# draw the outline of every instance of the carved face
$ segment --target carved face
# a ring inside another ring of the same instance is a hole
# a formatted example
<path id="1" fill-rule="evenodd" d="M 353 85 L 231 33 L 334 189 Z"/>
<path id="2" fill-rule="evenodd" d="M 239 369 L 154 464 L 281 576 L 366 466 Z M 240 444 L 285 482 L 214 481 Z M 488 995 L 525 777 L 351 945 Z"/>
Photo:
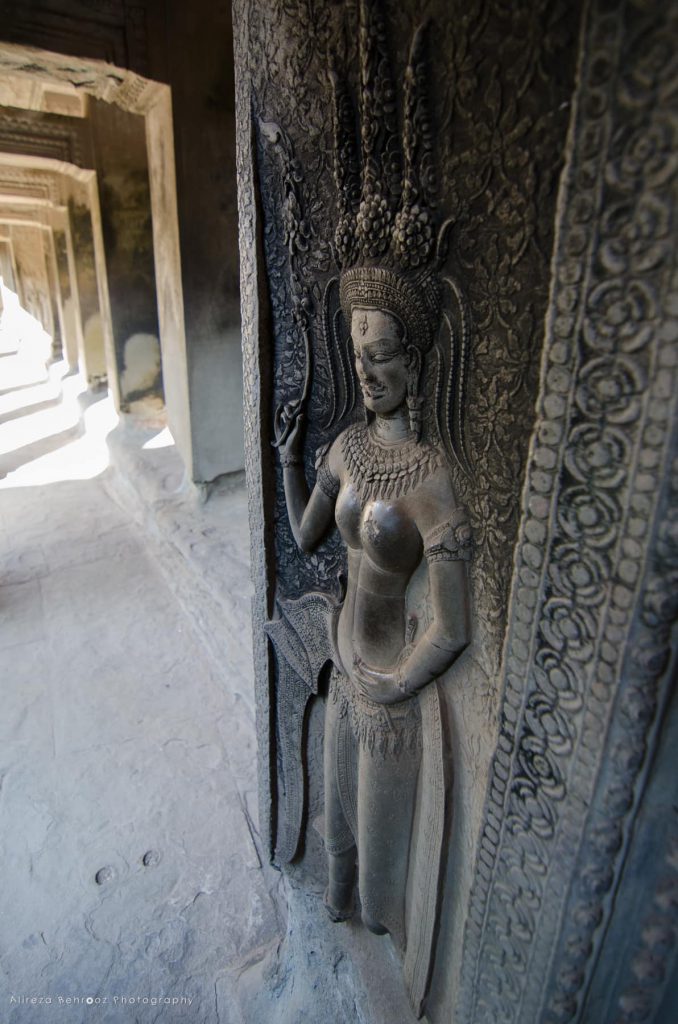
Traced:
<path id="1" fill-rule="evenodd" d="M 387 415 L 402 406 L 406 399 L 410 359 L 404 345 L 403 328 L 395 317 L 385 311 L 357 308 L 352 311 L 351 332 L 355 356 L 356 369 L 366 408 L 377 414 Z"/>

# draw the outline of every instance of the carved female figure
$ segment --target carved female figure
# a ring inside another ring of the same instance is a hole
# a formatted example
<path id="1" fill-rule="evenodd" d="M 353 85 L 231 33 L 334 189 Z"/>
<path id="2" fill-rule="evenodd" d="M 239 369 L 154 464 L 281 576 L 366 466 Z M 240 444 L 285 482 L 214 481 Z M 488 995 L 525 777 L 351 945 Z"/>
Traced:
<path id="1" fill-rule="evenodd" d="M 310 498 L 301 462 L 301 415 L 280 445 L 286 498 L 293 535 L 303 551 L 311 551 L 335 521 L 348 552 L 348 582 L 337 625 L 336 660 L 326 714 L 325 747 L 326 845 L 329 857 L 328 911 L 337 921 L 350 916 L 356 851 L 363 920 L 374 932 L 390 932 L 401 946 L 405 943 L 405 894 L 422 739 L 418 694 L 448 668 L 469 640 L 466 562 L 470 554 L 470 530 L 464 509 L 458 507 L 443 447 L 419 436 L 415 416 L 426 331 L 407 328 L 408 310 L 388 308 L 385 295 L 366 296 L 364 282 L 390 279 L 405 299 L 408 283 L 383 269 L 374 268 L 343 282 L 358 380 L 369 419 L 342 432 L 319 463 L 316 483 Z M 408 612 L 408 587 L 424 558 L 428 569 L 430 622 L 424 630 Z M 282 410 L 277 420 L 280 438 L 288 425 Z"/>
<path id="2" fill-rule="evenodd" d="M 452 376 L 446 389 L 440 384 L 451 361 L 439 339 L 442 330 L 451 348 L 454 333 L 445 303 L 446 292 L 462 315 L 456 365 L 459 394 L 463 375 L 464 315 L 458 288 L 440 276 L 441 261 L 426 200 L 432 178 L 426 164 L 431 149 L 423 96 L 423 32 L 415 34 L 406 78 L 403 177 L 394 186 L 395 114 L 382 24 L 371 4 L 361 2 L 361 182 L 356 181 L 357 164 L 351 104 L 337 76 L 333 75 L 339 221 L 335 237 L 341 310 L 350 332 L 356 374 L 365 410 L 365 421 L 348 426 L 319 455 L 316 481 L 310 496 L 302 463 L 304 401 L 289 402 L 276 413 L 275 432 L 284 472 L 284 488 L 291 529 L 300 549 L 310 552 L 335 522 L 347 551 L 347 589 L 334 621 L 333 666 L 326 709 L 324 758 L 325 840 L 330 873 L 325 902 L 331 918 L 342 921 L 352 915 L 356 863 L 363 921 L 374 933 L 389 933 L 405 955 L 405 977 L 416 1012 L 420 1014 L 427 981 L 435 919 L 445 799 L 445 771 L 437 681 L 469 642 L 468 562 L 472 537 L 466 515 L 455 496 L 450 458 L 463 462 L 463 445 L 455 445 L 448 415 Z"/>

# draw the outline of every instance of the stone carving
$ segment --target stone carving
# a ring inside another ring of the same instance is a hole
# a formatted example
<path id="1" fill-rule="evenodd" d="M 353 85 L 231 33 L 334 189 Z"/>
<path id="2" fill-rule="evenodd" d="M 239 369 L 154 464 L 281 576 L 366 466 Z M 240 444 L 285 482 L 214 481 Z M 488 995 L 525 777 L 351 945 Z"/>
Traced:
<path id="1" fill-rule="evenodd" d="M 469 406 L 474 410 L 467 441 L 475 469 L 472 481 L 453 469 L 457 491 L 468 508 L 477 544 L 470 572 L 476 625 L 472 655 L 481 665 L 474 689 L 482 694 L 484 728 L 494 728 L 496 713 L 495 691 L 504 630 L 519 498 L 536 392 L 541 325 L 546 304 L 554 190 L 561 159 L 561 142 L 566 125 L 572 57 L 569 47 L 577 28 L 577 10 L 560 0 L 538 4 L 526 3 L 488 10 L 488 4 L 434 4 L 435 44 L 430 50 L 432 79 L 437 102 L 436 162 L 443 166 L 441 204 L 455 219 L 450 228 L 456 275 L 471 301 L 473 320 L 470 342 L 474 372 L 468 383 Z M 331 183 L 331 148 L 323 142 L 328 109 L 324 70 L 327 52 L 342 39 L 341 15 L 350 19 L 345 45 L 351 67 L 358 33 L 353 6 L 287 4 L 254 4 L 242 0 L 237 23 L 249 32 L 247 65 L 252 77 L 248 110 L 265 120 L 284 109 L 284 126 L 295 144 L 304 191 L 307 244 L 302 262 L 322 294 L 330 257 L 328 224 L 336 199 Z M 285 343 L 294 332 L 286 250 L 279 224 L 277 174 L 264 159 L 259 167 L 264 228 L 261 253 L 266 265 L 275 340 L 274 350 L 263 349 L 264 376 L 269 360 L 276 400 L 290 393 L 290 383 L 304 381 L 303 347 Z M 300 557 L 288 527 L 280 478 L 268 514 L 275 522 L 275 551 L 267 565 L 284 582 L 285 592 L 299 596 L 322 580 L 330 582 L 344 568 L 341 550 L 332 536 L 310 557 Z M 306 416 L 310 454 L 324 439 L 321 428 L 333 407 L 332 384 L 320 331 L 314 351 L 314 386 Z M 411 38 L 413 15 L 401 4 L 388 4 L 389 28 L 394 35 Z M 254 561 L 261 560 L 264 546 L 255 544 Z M 511 98 L 515 78 L 520 80 L 520 94 Z M 266 392 L 261 413 L 268 429 Z M 259 441 L 254 439 L 252 457 L 258 461 Z M 263 481 L 271 472 L 264 456 Z M 256 600 L 259 615 L 266 600 Z"/>
<path id="2" fill-rule="evenodd" d="M 674 303 L 666 228 L 675 173 L 676 109 L 657 109 L 657 98 L 674 94 L 675 63 L 663 22 L 669 17 L 663 5 L 593 2 L 588 13 L 571 149 L 566 175 L 536 432 L 532 446 L 516 565 L 504 669 L 505 687 L 501 734 L 494 762 L 464 946 L 461 1014 L 464 1020 L 558 1024 L 581 1019 L 583 997 L 595 966 L 624 856 L 647 762 L 648 739 L 656 708 L 669 683 L 665 673 L 676 594 L 675 562 L 667 547 L 671 449 L 666 424 L 675 413 L 675 333 L 660 325 Z"/>
<path id="3" fill-rule="evenodd" d="M 473 612 L 473 644 L 446 679 L 435 684 L 456 746 L 446 757 L 461 789 L 451 826 L 434 967 L 426 1014 L 436 1021 L 458 1016 L 456 979 L 477 821 L 481 816 L 485 766 L 493 751 L 501 677 L 499 671 L 528 442 L 533 422 L 553 238 L 555 195 L 569 113 L 581 5 L 557 0 L 524 0 L 508 5 L 428 0 L 425 9 L 436 22 L 429 40 L 427 81 L 433 99 L 435 162 L 441 169 L 439 196 L 441 215 L 455 218 L 450 228 L 451 271 L 470 303 L 470 373 L 466 378 L 468 418 L 466 442 L 475 472 L 471 478 L 452 465 L 456 494 L 468 508 L 474 539 L 474 556 L 468 563 Z M 274 596 L 295 599 L 320 588 L 332 594 L 346 568 L 346 550 L 333 530 L 312 553 L 299 552 L 290 529 L 283 494 L 283 472 L 269 445 L 276 407 L 302 393 L 306 374 L 305 347 L 294 322 L 288 242 L 281 210 L 281 142 L 272 151 L 259 121 L 281 123 L 296 157 L 296 186 L 305 222 L 296 270 L 310 302 L 312 382 L 305 411 L 306 442 L 302 456 L 308 481 L 313 481 L 316 449 L 361 416 L 361 391 L 352 396 L 348 344 L 336 345 L 338 282 L 332 282 L 334 234 L 340 216 L 329 133 L 328 51 L 339 50 L 339 68 L 357 69 L 357 4 L 264 3 L 236 0 L 237 63 L 241 246 L 248 466 L 255 580 L 255 654 L 260 744 L 261 796 L 260 821 L 279 848 L 285 827 L 287 793 L 281 792 L 282 737 L 277 714 L 282 679 L 261 625 L 275 613 Z M 308 742 L 300 753 L 307 758 L 307 810 L 292 876 L 296 885 L 315 887 L 322 867 L 314 825 L 322 809 L 318 764 L 320 718 L 308 713 Z M 422 6 L 384 1 L 389 40 L 410 40 Z M 407 46 L 390 46 L 398 81 L 404 78 Z M 345 96 L 356 95 L 357 75 L 350 76 Z M 305 684 L 304 707 L 312 709 L 311 689 Z"/>
<path id="4" fill-rule="evenodd" d="M 341 317 L 350 331 L 357 380 L 365 410 L 365 422 L 351 423 L 317 453 L 315 486 L 309 498 L 303 459 L 305 408 L 313 385 L 309 317 L 316 295 L 299 259 L 310 242 L 291 142 L 279 126 L 265 121 L 260 130 L 279 152 L 294 328 L 304 367 L 299 397 L 290 397 L 275 413 L 275 441 L 283 468 L 287 510 L 294 539 L 303 552 L 312 551 L 335 521 L 347 553 L 347 581 L 341 598 L 311 593 L 295 601 L 278 597 L 279 616 L 267 624 L 278 662 L 278 724 L 285 812 L 276 852 L 286 860 L 296 853 L 301 825 L 304 780 L 299 775 L 301 725 L 307 702 L 325 662 L 333 663 L 326 706 L 324 751 L 325 837 L 329 875 L 325 903 L 332 920 L 342 921 L 353 915 L 355 868 L 364 924 L 379 935 L 388 932 L 404 955 L 405 979 L 415 1013 L 422 1014 L 429 974 L 437 907 L 446 799 L 441 711 L 436 681 L 467 645 L 470 633 L 467 564 L 472 552 L 469 517 L 456 498 L 450 464 L 469 472 L 462 424 L 469 319 L 460 289 L 444 272 L 447 231 L 434 232 L 431 131 L 425 103 L 424 27 L 415 32 L 406 73 L 401 170 L 393 87 L 382 21 L 372 2 L 360 4 L 360 133 L 362 169 L 357 162 L 351 102 L 339 73 L 333 73 L 336 184 L 339 198 L 334 254 L 340 269 L 339 281 L 328 281 L 321 297 L 325 349 L 331 366 L 329 428 L 350 412 L 356 394 Z M 409 588 L 419 577 L 425 595 L 415 613 Z"/>
<path id="5" fill-rule="evenodd" d="M 93 164 L 88 126 L 84 118 L 72 117 L 45 112 L 20 110 L 12 107 L 4 107 L 0 119 L 0 143 L 3 152 L 41 156 L 68 162 L 80 167 L 91 168 Z"/>
<path id="6" fill-rule="evenodd" d="M 60 180 L 53 174 L 31 168 L 3 166 L 0 172 L 0 190 L 1 194 L 18 195 L 47 200 L 56 205 L 63 202 Z"/>

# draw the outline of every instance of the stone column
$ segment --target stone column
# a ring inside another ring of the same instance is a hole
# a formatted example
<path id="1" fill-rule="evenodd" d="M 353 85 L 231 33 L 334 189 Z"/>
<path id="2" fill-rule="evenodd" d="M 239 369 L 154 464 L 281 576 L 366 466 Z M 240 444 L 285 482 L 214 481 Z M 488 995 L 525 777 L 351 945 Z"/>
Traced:
<path id="1" fill-rule="evenodd" d="M 153 400 L 157 406 L 162 404 L 163 394 L 153 246 L 153 235 L 144 119 L 106 102 L 90 99 L 87 106 L 87 114 L 91 125 L 100 205 L 117 373 L 118 401 L 122 411 L 139 399 Z"/>
<path id="2" fill-rule="evenodd" d="M 9 248 L 9 242 L 0 235 L 0 275 L 6 288 L 13 288 L 13 275 L 11 265 L 11 256 Z M 2 323 L 2 319 L 4 312 L 4 297 L 0 292 L 0 324 Z"/>
<path id="3" fill-rule="evenodd" d="M 54 338 L 54 323 L 50 290 L 43 237 L 43 229 L 41 224 L 12 224 L 11 231 L 15 253 L 17 272 L 20 284 L 19 294 L 22 306 L 42 325 L 47 334 Z"/>
<path id="4" fill-rule="evenodd" d="M 242 367 L 239 302 L 235 156 L 234 103 L 231 19 L 229 5 L 215 5 L 208 0 L 199 0 L 191 5 L 174 3 L 167 7 L 167 53 L 182 51 L 183 60 L 167 60 L 168 80 L 172 90 L 171 96 L 177 181 L 177 195 L 190 418 L 191 474 L 195 481 L 208 481 L 219 475 L 241 469 L 244 463 L 243 440 Z M 164 362 L 163 369 L 169 387 L 169 376 L 184 373 L 179 360 L 174 368 Z M 180 394 L 181 381 L 173 389 Z"/>
<path id="5" fill-rule="evenodd" d="M 12 290 L 16 290 L 16 283 L 14 277 L 14 269 L 11 242 L 7 237 L 0 239 L 0 274 L 2 275 L 5 285 Z"/>
<path id="6" fill-rule="evenodd" d="M 82 346 L 79 356 L 80 367 L 89 386 L 98 386 L 107 380 L 108 373 L 104 319 L 101 307 L 91 210 L 84 202 L 70 200 L 69 205 L 69 218 L 82 324 Z"/>
<path id="7" fill-rule="evenodd" d="M 43 237 L 47 275 L 50 292 L 52 315 L 54 329 L 52 347 L 52 355 L 54 359 L 61 359 L 64 353 L 65 337 L 65 332 L 62 297 L 59 279 L 57 271 L 55 246 L 52 227 L 45 227 Z"/>
<path id="8" fill-rule="evenodd" d="M 79 352 L 82 348 L 82 326 L 70 233 L 70 228 L 67 217 L 62 227 L 55 227 L 53 230 L 56 267 L 62 303 L 63 318 L 64 356 L 70 368 L 77 368 Z"/>

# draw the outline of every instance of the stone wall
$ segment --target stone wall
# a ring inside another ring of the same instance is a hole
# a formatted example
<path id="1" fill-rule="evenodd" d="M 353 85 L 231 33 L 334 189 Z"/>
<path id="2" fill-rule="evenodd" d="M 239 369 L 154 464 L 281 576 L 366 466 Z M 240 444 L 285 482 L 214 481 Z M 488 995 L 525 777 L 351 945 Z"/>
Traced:
<path id="1" fill-rule="evenodd" d="M 425 1014 L 433 1022 L 589 1022 L 653 1018 L 671 978 L 672 955 L 645 940 L 626 946 L 636 979 L 631 1003 L 618 976 L 610 982 L 617 949 L 604 933 L 626 858 L 633 873 L 633 822 L 651 766 L 649 754 L 667 698 L 668 625 L 675 616 L 669 492 L 675 327 L 671 320 L 669 235 L 675 136 L 668 17 L 660 4 L 573 5 L 556 3 L 425 5 L 432 20 L 427 81 L 433 98 L 434 160 L 440 175 L 440 219 L 450 218 L 450 269 L 468 297 L 472 325 L 466 409 L 471 478 L 458 474 L 455 486 L 470 510 L 474 534 L 472 644 L 441 684 L 453 805 L 435 958 Z M 338 379 L 323 342 L 323 294 L 336 269 L 333 239 L 337 202 L 333 176 L 328 53 L 357 80 L 357 6 L 239 3 L 235 8 L 247 456 L 251 495 L 262 823 L 268 820 L 272 855 L 293 852 L 287 871 L 295 886 L 318 893 L 325 885 L 322 827 L 322 699 L 293 684 L 274 658 L 262 628 L 281 601 L 317 590 L 335 593 L 344 555 L 335 534 L 310 556 L 299 551 L 289 528 L 279 463 L 272 448 L 275 409 L 300 397 L 308 364 L 313 368 L 307 411 L 306 476 L 313 483 L 315 450 L 334 436 L 324 426 Z M 420 8 L 384 3 L 389 49 L 399 83 Z M 668 829 L 650 869 L 653 904 L 646 920 L 659 920 L 674 840 Z M 301 844 L 287 843 L 284 831 L 303 799 Z M 660 979 L 649 966 L 663 957 Z M 309 327 L 309 358 L 301 323 Z"/>
<path id="2" fill-rule="evenodd" d="M 177 177 L 177 194 L 187 346 L 189 397 L 191 412 L 194 480 L 209 480 L 221 473 L 243 468 L 242 392 L 235 167 L 234 100 L 231 17 L 228 5 L 199 0 L 194 4 L 171 3 L 167 9 L 167 42 L 169 54 L 181 52 L 183 59 L 168 61 L 168 81 L 171 86 Z"/>

